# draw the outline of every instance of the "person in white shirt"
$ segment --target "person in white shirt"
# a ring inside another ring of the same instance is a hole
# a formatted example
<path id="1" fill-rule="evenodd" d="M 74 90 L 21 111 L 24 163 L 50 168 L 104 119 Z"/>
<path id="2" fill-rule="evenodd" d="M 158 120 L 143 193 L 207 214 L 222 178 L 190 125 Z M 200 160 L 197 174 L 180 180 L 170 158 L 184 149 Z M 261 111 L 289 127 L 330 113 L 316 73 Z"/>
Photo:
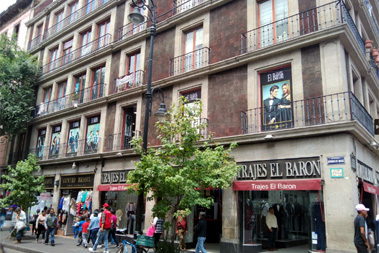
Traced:
<path id="1" fill-rule="evenodd" d="M 24 230 L 26 226 L 25 224 L 26 220 L 26 216 L 25 212 L 20 209 L 20 207 L 17 207 L 17 208 L 15 211 L 17 215 L 16 216 L 16 226 L 15 224 L 16 230 L 16 238 L 17 240 L 13 243 L 19 243 L 21 242 L 21 238 L 23 234 L 23 230 Z"/>
<path id="2" fill-rule="evenodd" d="M 274 213 L 274 208 L 272 207 L 269 208 L 269 213 L 267 213 L 266 218 L 266 224 L 269 230 L 268 237 L 269 247 L 269 251 L 277 251 L 276 246 L 275 248 L 276 236 L 279 229 L 278 230 L 278 226 L 277 219 Z"/>

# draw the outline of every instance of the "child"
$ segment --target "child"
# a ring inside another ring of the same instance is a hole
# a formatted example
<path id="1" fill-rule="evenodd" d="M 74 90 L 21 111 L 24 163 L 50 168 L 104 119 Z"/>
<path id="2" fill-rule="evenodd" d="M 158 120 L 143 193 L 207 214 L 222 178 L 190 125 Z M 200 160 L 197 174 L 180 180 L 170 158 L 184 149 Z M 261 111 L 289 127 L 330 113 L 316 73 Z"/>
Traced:
<path id="1" fill-rule="evenodd" d="M 79 225 L 78 227 L 80 220 L 80 218 L 78 217 L 76 217 L 76 221 L 73 225 L 74 239 L 76 239 L 78 235 L 79 231 Z"/>
<path id="2" fill-rule="evenodd" d="M 76 225 L 79 227 L 78 242 L 77 246 L 80 246 L 82 243 L 82 226 L 85 222 L 84 217 L 82 216 L 80 216 L 80 222 Z"/>
<path id="3" fill-rule="evenodd" d="M 82 228 L 82 238 L 84 247 L 87 248 L 88 246 L 88 241 L 87 243 L 89 233 L 88 228 L 88 227 L 90 224 L 90 219 L 88 217 L 85 219 L 85 223 L 83 223 Z"/>

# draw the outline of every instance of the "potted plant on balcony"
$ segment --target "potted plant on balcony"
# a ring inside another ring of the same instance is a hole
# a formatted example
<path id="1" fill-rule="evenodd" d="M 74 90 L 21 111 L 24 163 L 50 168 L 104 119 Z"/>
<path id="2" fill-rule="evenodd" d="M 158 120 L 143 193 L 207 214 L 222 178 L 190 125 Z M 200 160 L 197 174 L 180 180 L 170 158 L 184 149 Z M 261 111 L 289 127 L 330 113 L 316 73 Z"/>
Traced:
<path id="1" fill-rule="evenodd" d="M 373 48 L 371 53 L 373 58 L 375 59 L 379 54 L 378 49 L 374 48 Z"/>

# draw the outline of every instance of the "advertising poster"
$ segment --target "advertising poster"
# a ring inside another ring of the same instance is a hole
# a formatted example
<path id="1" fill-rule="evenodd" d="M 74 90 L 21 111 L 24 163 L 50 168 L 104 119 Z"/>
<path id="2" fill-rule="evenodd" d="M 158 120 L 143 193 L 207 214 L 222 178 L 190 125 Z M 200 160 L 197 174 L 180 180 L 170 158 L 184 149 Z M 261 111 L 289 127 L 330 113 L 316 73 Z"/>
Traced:
<path id="1" fill-rule="evenodd" d="M 291 91 L 292 89 L 292 85 L 291 66 L 273 70 L 266 72 L 260 73 L 261 96 L 262 106 L 262 113 L 261 111 L 262 119 L 262 130 L 272 130 L 285 128 L 289 128 L 293 127 L 293 116 L 292 95 Z"/>
<path id="2" fill-rule="evenodd" d="M 100 118 L 101 117 L 97 116 L 88 119 L 87 133 L 86 138 L 85 152 L 88 153 L 96 153 L 98 148 L 99 136 L 100 122 Z"/>
<path id="3" fill-rule="evenodd" d="M 42 159 L 44 150 L 44 146 L 46 131 L 46 129 L 43 129 L 39 131 L 39 135 L 38 135 L 36 151 L 37 158 Z"/>
<path id="4" fill-rule="evenodd" d="M 67 153 L 70 155 L 74 155 L 78 152 L 79 142 L 79 135 L 80 127 L 79 121 L 74 122 L 70 123 L 70 127 L 68 140 L 68 144 Z"/>
<path id="5" fill-rule="evenodd" d="M 53 132 L 51 138 L 51 142 L 49 154 L 51 156 L 58 156 L 59 154 L 60 146 L 60 142 L 61 126 L 56 126 L 53 128 Z"/>

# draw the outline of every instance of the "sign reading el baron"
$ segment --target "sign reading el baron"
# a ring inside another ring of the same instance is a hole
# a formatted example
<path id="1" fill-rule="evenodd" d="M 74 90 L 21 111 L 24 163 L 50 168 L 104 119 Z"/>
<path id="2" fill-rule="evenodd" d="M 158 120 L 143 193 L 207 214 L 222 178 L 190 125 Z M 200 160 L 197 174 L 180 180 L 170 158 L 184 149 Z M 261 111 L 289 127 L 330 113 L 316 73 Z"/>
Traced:
<path id="1" fill-rule="evenodd" d="M 321 178 L 321 166 L 319 157 L 312 157 L 310 158 L 301 158 L 289 159 L 273 160 L 263 161 L 241 162 L 237 163 L 242 167 L 238 174 L 238 180 L 248 180 L 271 179 L 276 179 L 317 178 Z"/>

